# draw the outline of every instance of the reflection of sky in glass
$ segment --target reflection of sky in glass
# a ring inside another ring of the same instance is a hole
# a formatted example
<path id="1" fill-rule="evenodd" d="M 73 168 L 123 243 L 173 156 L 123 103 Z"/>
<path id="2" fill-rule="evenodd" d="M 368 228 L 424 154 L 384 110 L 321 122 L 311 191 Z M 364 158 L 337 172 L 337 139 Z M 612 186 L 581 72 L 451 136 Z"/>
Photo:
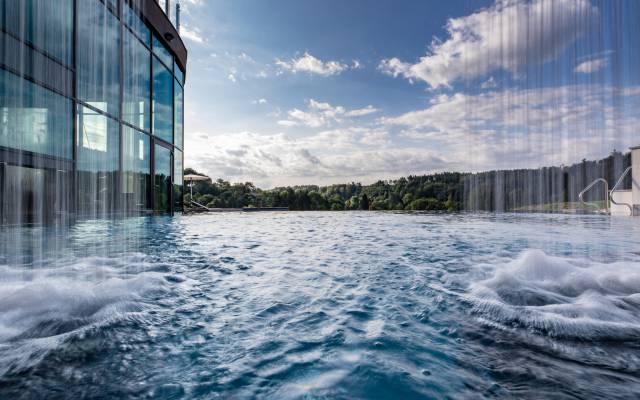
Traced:
<path id="1" fill-rule="evenodd" d="M 153 51 L 164 64 L 170 69 L 172 68 L 174 63 L 173 58 L 171 54 L 159 40 L 154 36 L 153 39 Z"/>
<path id="2" fill-rule="evenodd" d="M 114 120 L 99 114 L 89 108 L 78 106 L 78 169 L 88 171 L 114 171 L 119 168 L 118 157 L 119 152 L 118 135 L 118 123 Z"/>
<path id="3" fill-rule="evenodd" d="M 71 101 L 21 78 L 5 70 L 0 70 L 0 125 L 0 145 L 43 154 L 65 158 L 72 158 L 72 137 Z"/>
<path id="4" fill-rule="evenodd" d="M 126 23 L 147 45 L 150 45 L 150 41 L 151 36 L 150 32 L 148 28 L 140 18 L 137 14 L 135 14 L 129 5 L 125 4 L 123 7 L 124 17 Z"/>
<path id="5" fill-rule="evenodd" d="M 1 7 L 5 14 L 4 18 L 0 15 L 5 29 L 33 44 L 33 45 L 67 64 L 71 64 L 73 52 L 73 0 L 22 0 L 10 0 L 0 2 Z"/>
<path id="6" fill-rule="evenodd" d="M 128 122 L 135 125 L 141 129 L 150 130 L 150 67 L 151 59 L 150 53 L 139 40 L 138 40 L 129 32 L 125 30 L 124 43 L 124 114 L 123 118 Z"/>
<path id="7" fill-rule="evenodd" d="M 104 5 L 94 0 L 81 0 L 78 5 L 78 20 L 84 22 L 78 24 L 78 59 L 77 66 L 78 96 L 83 100 L 89 102 L 102 102 L 105 106 L 100 109 L 113 115 L 119 115 L 120 90 L 120 53 L 119 49 L 120 25 L 116 17 L 108 11 Z"/>
<path id="8" fill-rule="evenodd" d="M 153 85 L 153 127 L 154 135 L 168 142 L 172 142 L 173 132 L 173 84 L 174 80 L 169 70 L 167 69 L 154 57 L 153 62 Z"/>
<path id="9" fill-rule="evenodd" d="M 149 137 L 145 134 L 128 127 L 124 127 L 123 132 L 123 170 L 126 171 L 148 173 L 150 172 L 150 142 Z"/>
<path id="10" fill-rule="evenodd" d="M 183 114 L 184 100 L 183 89 L 177 81 L 175 81 L 175 115 L 174 113 L 175 119 L 174 123 L 175 125 L 175 136 L 174 138 L 175 146 L 181 149 L 183 148 Z"/>
<path id="11" fill-rule="evenodd" d="M 155 175 L 162 175 L 168 178 L 171 174 L 171 154 L 170 150 L 162 146 L 156 145 L 155 148 Z"/>
<path id="12" fill-rule="evenodd" d="M 174 74 L 175 76 L 181 84 L 184 84 L 184 75 L 182 71 L 179 67 L 177 63 L 174 63 Z"/>
<path id="13" fill-rule="evenodd" d="M 176 149 L 174 152 L 174 184 L 181 185 L 182 185 L 183 181 L 183 156 L 182 152 Z"/>

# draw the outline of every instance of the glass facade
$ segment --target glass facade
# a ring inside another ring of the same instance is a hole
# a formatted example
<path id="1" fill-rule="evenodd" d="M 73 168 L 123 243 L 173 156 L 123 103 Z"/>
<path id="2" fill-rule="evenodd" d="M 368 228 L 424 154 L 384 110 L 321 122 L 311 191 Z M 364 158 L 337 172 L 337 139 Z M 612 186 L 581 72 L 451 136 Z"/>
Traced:
<path id="1" fill-rule="evenodd" d="M 117 210 L 117 180 L 119 168 L 119 127 L 117 121 L 84 106 L 78 106 L 77 119 L 77 165 L 78 209 L 80 213 L 93 217 L 102 217 Z"/>
<path id="2" fill-rule="evenodd" d="M 17 43 L 0 51 L 0 224 L 57 221 L 65 217 L 100 218 L 122 213 L 176 212 L 182 210 L 183 166 L 184 71 L 179 67 L 186 62 L 186 51 L 166 43 L 145 14 L 145 7 L 159 7 L 154 0 L 139 0 L 135 5 L 149 3 L 137 10 L 126 0 L 0 0 L 1 43 Z M 32 66 L 41 60 L 47 61 L 39 71 Z"/>
<path id="3" fill-rule="evenodd" d="M 125 20 L 126 25 L 134 32 L 137 36 L 147 47 L 151 47 L 151 32 L 139 15 L 136 14 L 131 7 L 127 6 L 123 8 L 123 13 Z"/>
<path id="4" fill-rule="evenodd" d="M 120 47 L 120 24 L 117 18 L 98 0 L 78 0 L 78 19 L 84 22 L 78 25 L 78 46 L 77 87 L 79 99 L 118 118 L 120 107 L 120 62 L 121 58 Z"/>
<path id="5" fill-rule="evenodd" d="M 151 111 L 151 58 L 149 50 L 129 31 L 125 29 L 124 40 L 124 92 L 123 117 L 126 122 L 142 130 L 150 131 Z"/>
<path id="6" fill-rule="evenodd" d="M 174 210 L 179 211 L 183 211 L 183 189 L 184 185 L 183 172 L 183 152 L 176 149 L 174 152 L 174 174 L 173 178 L 174 204 Z"/>
<path id="7" fill-rule="evenodd" d="M 183 149 L 183 118 L 184 100 L 183 89 L 176 79 L 174 86 L 174 143 L 177 148 Z"/>
<path id="8" fill-rule="evenodd" d="M 72 159 L 73 151 L 73 132 L 72 101 L 5 70 L 0 69 L 0 146 L 67 159 Z"/>
<path id="9" fill-rule="evenodd" d="M 138 211 L 144 210 L 149 208 L 150 204 L 149 194 L 150 190 L 151 166 L 150 157 L 150 137 L 142 132 L 125 126 L 123 134 L 123 185 L 122 189 L 125 203 L 124 206 L 127 210 Z"/>
<path id="10" fill-rule="evenodd" d="M 171 70 L 173 66 L 173 58 L 171 54 L 156 36 L 154 34 L 153 39 L 153 51 L 156 56 Z"/>
<path id="11" fill-rule="evenodd" d="M 171 151 L 166 147 L 159 145 L 155 145 L 154 153 L 155 177 L 154 175 L 155 210 L 159 212 L 166 212 L 170 210 L 171 206 L 171 170 L 172 166 L 171 159 Z"/>
<path id="12" fill-rule="evenodd" d="M 73 52 L 73 0 L 0 0 L 0 22 L 4 30 L 26 42 L 40 49 L 48 55 L 67 65 L 72 64 Z"/>
<path id="13" fill-rule="evenodd" d="M 181 85 L 185 84 L 184 83 L 184 74 L 181 70 L 177 63 L 174 63 L 174 73 L 176 78 L 180 84 Z"/>
<path id="14" fill-rule="evenodd" d="M 169 143 L 173 143 L 173 122 L 174 118 L 173 113 L 173 85 L 174 79 L 170 71 L 159 61 L 157 57 L 153 57 L 153 134 L 157 137 Z"/>
<path id="15" fill-rule="evenodd" d="M 0 191 L 3 196 L 0 206 L 0 224 L 33 223 L 43 222 L 48 223 L 52 222 L 64 215 L 71 209 L 72 199 L 72 192 L 68 190 L 60 190 L 60 188 L 70 189 L 72 180 L 72 172 L 60 169 L 38 168 L 25 167 L 0 163 Z"/>

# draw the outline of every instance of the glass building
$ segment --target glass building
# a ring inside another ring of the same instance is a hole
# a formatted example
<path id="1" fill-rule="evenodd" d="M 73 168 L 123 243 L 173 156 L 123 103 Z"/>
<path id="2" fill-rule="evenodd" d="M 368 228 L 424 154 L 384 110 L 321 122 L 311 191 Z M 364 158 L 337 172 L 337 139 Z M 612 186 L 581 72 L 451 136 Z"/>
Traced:
<path id="1" fill-rule="evenodd" d="M 0 224 L 51 222 L 80 218 L 101 218 L 124 214 L 171 213 L 182 211 L 183 177 L 183 89 L 185 77 L 187 51 L 168 13 L 168 1 L 151 0 L 0 0 Z"/>

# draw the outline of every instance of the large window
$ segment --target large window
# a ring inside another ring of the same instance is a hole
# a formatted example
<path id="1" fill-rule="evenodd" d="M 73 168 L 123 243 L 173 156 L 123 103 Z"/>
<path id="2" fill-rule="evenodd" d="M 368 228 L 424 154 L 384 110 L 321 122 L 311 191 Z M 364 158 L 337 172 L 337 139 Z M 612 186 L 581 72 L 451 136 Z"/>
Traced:
<path id="1" fill-rule="evenodd" d="M 120 26 L 118 19 L 112 14 L 102 2 L 95 0 L 78 0 L 78 29 L 77 91 L 80 99 L 95 107 L 112 115 L 119 116 L 120 100 L 120 52 L 119 48 Z"/>
<path id="2" fill-rule="evenodd" d="M 104 116 L 86 107 L 79 106 L 77 120 L 77 164 L 78 178 L 77 183 L 79 213 L 91 216 L 99 217 L 115 210 L 117 205 L 117 182 L 119 167 L 119 124 L 114 120 Z"/>
<path id="3" fill-rule="evenodd" d="M 148 135 L 128 127 L 124 127 L 123 134 L 123 190 L 125 211 L 136 211 L 148 209 L 149 207 L 150 171 L 150 139 Z"/>
<path id="4" fill-rule="evenodd" d="M 170 71 L 155 57 L 153 57 L 153 129 L 154 135 L 168 142 L 173 143 L 173 101 L 174 103 L 173 92 L 174 80 Z"/>
<path id="5" fill-rule="evenodd" d="M 184 74 L 180 68 L 177 63 L 174 63 L 174 73 L 177 80 L 182 84 L 184 84 Z"/>
<path id="6" fill-rule="evenodd" d="M 174 154 L 174 184 L 173 188 L 174 202 L 174 211 L 183 211 L 183 155 L 181 151 L 175 149 Z"/>
<path id="7" fill-rule="evenodd" d="M 175 146 L 182 150 L 183 147 L 183 114 L 184 100 L 183 89 L 181 85 L 175 80 L 175 101 L 174 124 L 174 132 L 175 130 L 174 142 Z"/>
<path id="8" fill-rule="evenodd" d="M 71 101 L 63 97 L 4 70 L 0 68 L 0 146 L 8 147 L 68 159 L 72 159 L 73 134 L 72 127 L 72 105 Z"/>
<path id="9" fill-rule="evenodd" d="M 151 109 L 151 56 L 149 50 L 145 48 L 143 44 L 128 31 L 125 31 L 124 38 L 124 103 L 123 107 L 124 111 L 123 119 L 127 122 L 145 131 L 150 131 Z"/>
<path id="10" fill-rule="evenodd" d="M 123 8 L 124 12 L 124 18 L 126 23 L 147 46 L 151 47 L 151 34 L 149 29 L 141 19 L 131 8 L 127 3 Z"/>
<path id="11" fill-rule="evenodd" d="M 166 48 L 158 39 L 155 35 L 153 38 L 153 50 L 157 57 L 170 69 L 172 68 L 174 63 L 173 58 L 170 52 Z"/>
<path id="12" fill-rule="evenodd" d="M 0 24 L 4 29 L 64 63 L 70 66 L 73 56 L 73 0 L 0 0 Z"/>
<path id="13" fill-rule="evenodd" d="M 171 208 L 171 153 L 169 149 L 159 145 L 155 145 L 154 163 L 155 171 L 154 183 L 155 189 L 155 210 L 161 212 L 170 212 Z"/>
<path id="14" fill-rule="evenodd" d="M 71 176 L 72 172 L 60 169 L 40 169 L 9 165 L 0 163 L 0 210 L 0 224 L 41 223 L 50 223 L 62 218 L 70 208 L 71 198 Z"/>
<path id="15" fill-rule="evenodd" d="M 111 7 L 114 12 L 117 12 L 118 8 L 118 0 L 106 0 L 107 4 Z"/>

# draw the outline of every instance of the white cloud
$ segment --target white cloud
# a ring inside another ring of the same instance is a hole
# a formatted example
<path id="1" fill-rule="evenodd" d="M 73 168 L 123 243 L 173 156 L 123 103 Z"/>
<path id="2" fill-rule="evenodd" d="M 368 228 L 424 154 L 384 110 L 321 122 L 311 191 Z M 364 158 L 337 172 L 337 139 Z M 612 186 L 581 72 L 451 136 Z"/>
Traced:
<path id="1" fill-rule="evenodd" d="M 418 171 L 423 172 L 446 169 L 447 162 L 433 150 L 390 147 L 385 132 L 353 127 L 349 128 L 323 131 L 313 135 L 295 138 L 280 134 L 263 135 L 249 132 L 228 133 L 211 135 L 192 135 L 185 153 L 188 157 L 186 165 L 205 173 L 214 178 L 221 177 L 234 181 L 252 181 L 261 187 L 270 187 L 282 185 L 315 183 L 322 184 L 345 182 L 354 180 L 372 182 L 378 179 L 397 177 Z"/>
<path id="2" fill-rule="evenodd" d="M 346 112 L 345 115 L 350 117 L 354 117 L 365 116 L 371 114 L 376 113 L 380 111 L 379 109 L 375 108 L 371 105 L 369 105 L 365 107 L 366 108 L 351 110 Z"/>
<path id="3" fill-rule="evenodd" d="M 276 123 L 279 125 L 285 127 L 290 127 L 297 126 L 298 124 L 297 122 L 288 120 L 280 120 Z"/>
<path id="4" fill-rule="evenodd" d="M 402 76 L 412 81 L 419 80 L 428 83 L 432 88 L 447 87 L 456 80 L 482 77 L 495 70 L 507 70 L 516 76 L 525 65 L 543 63 L 554 59 L 572 43 L 586 32 L 598 11 L 588 0 L 498 0 L 493 6 L 464 17 L 449 19 L 446 26 L 448 37 L 444 42 L 437 39 L 432 41 L 427 54 L 414 63 L 406 62 L 394 57 L 380 61 L 379 67 L 381 71 L 394 77 Z"/>
<path id="5" fill-rule="evenodd" d="M 346 118 L 352 118 L 361 117 L 378 112 L 379 110 L 370 105 L 360 109 L 348 110 L 342 106 L 333 106 L 326 102 L 320 102 L 313 99 L 309 100 L 307 110 L 305 111 L 295 108 L 287 112 L 288 120 L 277 121 L 279 125 L 289 127 L 301 125 L 313 128 L 317 128 L 329 126 L 333 123 L 341 123 Z"/>
<path id="6" fill-rule="evenodd" d="M 481 89 L 492 89 L 497 87 L 498 85 L 493 76 L 491 76 L 491 77 L 480 85 Z"/>
<path id="7" fill-rule="evenodd" d="M 222 51 L 210 52 L 202 58 L 194 58 L 191 62 L 198 65 L 193 65 L 192 69 L 200 68 L 204 69 L 207 73 L 206 77 L 201 78 L 203 84 L 208 80 L 213 80 L 222 83 L 229 79 L 229 74 L 233 74 L 236 81 L 239 82 L 265 78 L 269 76 L 275 75 L 275 67 L 264 64 L 257 60 L 246 52 L 242 51 L 238 52 Z"/>
<path id="8" fill-rule="evenodd" d="M 388 126 L 394 126 L 405 129 L 399 134 L 404 138 L 433 145 L 437 143 L 451 158 L 460 162 L 458 169 L 483 169 L 529 167 L 575 162 L 583 158 L 601 157 L 614 148 L 621 149 L 633 144 L 635 132 L 640 128 L 640 119 L 631 110 L 640 105 L 640 87 L 621 89 L 594 84 L 530 89 L 509 89 L 472 95 L 461 93 L 434 97 L 428 107 L 389 118 L 380 118 L 379 123 Z M 618 99 L 624 107 L 614 107 L 613 99 Z"/>
<path id="9" fill-rule="evenodd" d="M 276 107 L 273 111 L 269 112 L 266 116 L 272 118 L 279 118 L 282 114 L 282 109 L 281 111 L 280 107 Z"/>
<path id="10" fill-rule="evenodd" d="M 315 57 L 306 51 L 303 56 L 286 61 L 277 59 L 275 64 L 283 70 L 295 73 L 300 72 L 306 72 L 311 74 L 315 74 L 323 76 L 328 76 L 337 75 L 349 69 L 349 65 L 343 63 L 338 61 L 323 61 Z"/>
<path id="11" fill-rule="evenodd" d="M 474 171 L 502 168 L 521 168 L 574 163 L 584 158 L 593 159 L 604 156 L 614 148 L 621 150 L 637 143 L 637 133 L 640 128 L 640 118 L 635 111 L 640 105 L 640 87 L 620 89 L 595 84 L 527 89 L 512 89 L 474 94 L 459 93 L 436 96 L 425 108 L 390 117 L 378 118 L 376 122 L 364 125 L 348 119 L 345 108 L 311 100 L 303 113 L 315 114 L 331 120 L 330 127 L 311 133 L 296 129 L 294 136 L 281 133 L 262 134 L 246 132 L 187 133 L 186 164 L 212 176 L 238 181 L 252 181 L 262 187 L 290 184 L 321 184 L 354 181 L 372 182 L 376 180 L 445 170 Z M 304 126 L 306 120 L 281 119 L 279 124 Z M 333 117 L 325 116 L 325 112 L 342 120 L 342 124 L 333 124 Z"/>
<path id="12" fill-rule="evenodd" d="M 198 28 L 191 29 L 187 26 L 183 24 L 180 28 L 180 36 L 184 39 L 185 39 L 198 43 L 204 43 L 205 41 L 200 32 Z"/>
<path id="13" fill-rule="evenodd" d="M 237 81 L 237 80 L 234 74 L 232 73 L 230 73 L 227 77 L 228 80 L 234 83 L 238 82 Z"/>
<path id="14" fill-rule="evenodd" d="M 266 102 L 268 101 L 264 98 L 259 98 L 261 99 L 256 99 L 251 101 L 252 104 L 257 105 L 259 104 L 260 105 L 268 103 Z"/>
<path id="15" fill-rule="evenodd" d="M 360 139 L 360 143 L 366 145 L 377 146 L 381 146 L 390 143 L 390 136 L 388 132 L 384 131 L 367 131 Z"/>
<path id="16" fill-rule="evenodd" d="M 238 54 L 238 59 L 242 61 L 251 63 L 255 63 L 255 60 L 250 56 L 244 52 L 241 52 L 239 56 Z"/>
<path id="17" fill-rule="evenodd" d="M 588 74 L 596 72 L 600 70 L 607 65 L 607 60 L 604 58 L 597 58 L 580 63 L 574 70 L 579 73 Z"/>

